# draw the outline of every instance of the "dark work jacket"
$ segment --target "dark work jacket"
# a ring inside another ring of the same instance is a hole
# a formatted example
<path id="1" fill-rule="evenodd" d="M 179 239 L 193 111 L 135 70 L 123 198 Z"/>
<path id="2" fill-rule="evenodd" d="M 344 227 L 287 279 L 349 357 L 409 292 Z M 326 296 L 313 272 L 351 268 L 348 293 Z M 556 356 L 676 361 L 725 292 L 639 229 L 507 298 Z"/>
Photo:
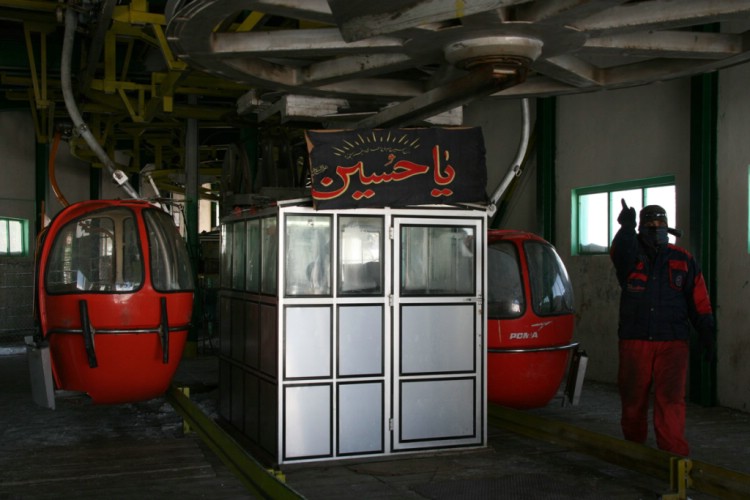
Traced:
<path id="1" fill-rule="evenodd" d="M 618 335 L 620 339 L 665 340 L 688 340 L 690 333 L 689 322 L 700 332 L 714 331 L 714 320 L 710 301 L 703 276 L 693 256 L 685 250 L 672 244 L 661 246 L 652 258 L 648 256 L 648 248 L 640 239 L 634 229 L 621 228 L 613 240 L 610 253 L 621 289 Z"/>

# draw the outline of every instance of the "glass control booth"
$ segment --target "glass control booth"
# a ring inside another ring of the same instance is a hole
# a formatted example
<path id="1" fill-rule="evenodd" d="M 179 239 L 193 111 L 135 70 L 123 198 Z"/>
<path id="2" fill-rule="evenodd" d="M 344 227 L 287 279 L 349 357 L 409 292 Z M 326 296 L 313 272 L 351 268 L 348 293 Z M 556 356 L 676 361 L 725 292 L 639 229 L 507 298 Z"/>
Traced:
<path id="1" fill-rule="evenodd" d="M 220 416 L 261 459 L 276 464 L 486 445 L 486 317 L 485 313 L 487 216 L 484 210 L 439 207 L 394 209 L 386 208 L 315 210 L 307 202 L 288 201 L 265 209 L 255 209 L 225 217 L 221 229 L 221 289 L 219 295 L 220 349 Z"/>

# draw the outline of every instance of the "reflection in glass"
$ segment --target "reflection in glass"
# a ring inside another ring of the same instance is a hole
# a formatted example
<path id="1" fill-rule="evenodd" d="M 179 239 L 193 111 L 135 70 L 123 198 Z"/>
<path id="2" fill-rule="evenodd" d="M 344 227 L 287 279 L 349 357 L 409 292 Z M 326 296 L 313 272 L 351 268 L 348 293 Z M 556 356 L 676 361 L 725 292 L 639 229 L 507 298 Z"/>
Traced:
<path id="1" fill-rule="evenodd" d="M 260 250 L 261 246 L 260 239 L 260 219 L 247 220 L 246 231 L 246 246 L 245 250 L 246 254 L 245 275 L 246 278 L 245 289 L 252 292 L 259 292 L 260 286 Z"/>
<path id="2" fill-rule="evenodd" d="M 338 288 L 339 294 L 346 295 L 354 295 L 365 294 L 369 295 L 382 294 L 382 263 L 383 221 L 381 217 L 370 217 L 342 216 L 339 220 L 339 242 L 340 248 Z"/>
<path id="3" fill-rule="evenodd" d="M 132 291 L 140 287 L 143 281 L 143 261 L 138 241 L 137 228 L 133 213 L 128 209 L 117 208 L 99 211 L 67 224 L 58 232 L 51 251 L 46 282 L 47 291 L 54 293 L 85 291 L 111 292 L 116 291 Z M 116 238 L 118 232 L 122 237 Z"/>
<path id="4" fill-rule="evenodd" d="M 192 267 L 185 242 L 180 235 L 170 216 L 161 210 L 154 209 L 143 211 L 148 236 L 150 252 L 152 283 L 155 289 L 159 291 L 167 291 L 190 290 L 194 288 Z"/>
<path id="5" fill-rule="evenodd" d="M 528 241 L 524 246 L 527 255 L 533 310 L 539 315 L 553 315 L 573 312 L 573 291 L 565 267 L 552 246 L 543 243 Z"/>
<path id="6" fill-rule="evenodd" d="M 401 226 L 401 289 L 403 294 L 418 295 L 436 294 L 441 295 L 473 294 L 475 290 L 475 235 L 473 227 L 440 226 L 411 226 Z"/>
<path id="7" fill-rule="evenodd" d="M 265 294 L 276 295 L 277 291 L 278 271 L 277 267 L 278 261 L 278 241 L 277 218 L 274 216 L 261 219 L 262 232 L 261 237 L 261 292 Z"/>
<path id="8" fill-rule="evenodd" d="M 488 310 L 489 318 L 498 319 L 512 318 L 520 316 L 525 308 L 522 280 L 518 255 L 514 244 L 506 241 L 498 241 L 488 246 Z"/>
<path id="9" fill-rule="evenodd" d="M 331 217 L 323 215 L 291 215 L 286 218 L 285 291 L 286 295 L 292 296 L 305 295 L 330 295 L 331 289 Z"/>
<path id="10" fill-rule="evenodd" d="M 233 233 L 232 260 L 232 288 L 236 290 L 241 290 L 244 288 L 245 276 L 245 221 L 232 223 Z"/>
<path id="11" fill-rule="evenodd" d="M 231 257 L 232 241 L 232 237 L 233 233 L 231 224 L 221 224 L 220 252 L 221 258 L 221 286 L 227 288 L 231 288 L 231 275 L 232 261 Z"/>

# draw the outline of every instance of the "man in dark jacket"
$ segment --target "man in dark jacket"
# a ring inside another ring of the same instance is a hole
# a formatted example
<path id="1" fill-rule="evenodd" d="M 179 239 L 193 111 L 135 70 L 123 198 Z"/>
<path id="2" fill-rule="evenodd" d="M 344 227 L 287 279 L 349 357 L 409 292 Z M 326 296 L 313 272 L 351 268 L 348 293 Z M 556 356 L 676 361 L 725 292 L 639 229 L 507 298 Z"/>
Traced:
<path id="1" fill-rule="evenodd" d="M 689 349 L 690 323 L 696 329 L 704 356 L 709 360 L 713 358 L 715 326 L 712 308 L 702 273 L 692 255 L 684 249 L 668 243 L 667 215 L 664 209 L 657 205 L 645 206 L 640 213 L 640 224 L 636 233 L 635 209 L 627 206 L 623 199 L 618 221 L 621 226 L 612 243 L 610 254 L 621 289 L 619 328 L 619 360 L 618 383 L 622 407 L 621 426 L 625 439 L 641 443 L 647 441 L 649 396 L 652 382 L 654 394 L 654 426 L 657 444 L 660 449 L 683 456 L 689 456 L 689 446 L 685 438 L 685 393 Z"/>

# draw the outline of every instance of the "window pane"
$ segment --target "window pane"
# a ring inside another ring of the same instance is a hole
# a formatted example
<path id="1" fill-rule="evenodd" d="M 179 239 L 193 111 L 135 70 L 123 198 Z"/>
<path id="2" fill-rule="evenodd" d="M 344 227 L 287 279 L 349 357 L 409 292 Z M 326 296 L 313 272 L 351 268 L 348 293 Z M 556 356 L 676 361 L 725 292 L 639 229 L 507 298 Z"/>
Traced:
<path id="1" fill-rule="evenodd" d="M 529 267 L 529 278 L 531 289 L 531 298 L 534 311 L 539 315 L 553 315 L 573 312 L 573 293 L 571 284 L 568 278 L 566 270 L 555 250 L 551 245 L 531 241 L 524 244 Z"/>
<path id="2" fill-rule="evenodd" d="M 671 185 L 672 186 L 663 186 L 646 188 L 645 191 L 646 204 L 651 205 L 653 204 L 662 206 L 666 211 L 668 219 L 668 223 L 670 227 L 677 227 L 676 210 L 676 193 L 675 186 Z M 677 238 L 670 234 L 669 239 L 671 243 L 675 242 Z"/>
<path id="3" fill-rule="evenodd" d="M 474 227 L 438 226 L 403 226 L 401 246 L 401 293 L 415 295 L 438 294 L 448 295 L 473 294 L 475 289 L 474 257 L 475 253 Z"/>
<path id="4" fill-rule="evenodd" d="M 6 254 L 10 252 L 9 235 L 9 221 L 5 220 L 0 220 L 0 254 Z"/>
<path id="5" fill-rule="evenodd" d="M 185 242 L 180 235 L 170 216 L 161 210 L 154 209 L 143 211 L 149 241 L 152 281 L 154 288 L 159 291 L 167 291 L 190 290 L 194 288 L 192 268 Z"/>
<path id="6" fill-rule="evenodd" d="M 610 213 L 610 233 L 609 244 L 613 240 L 616 233 L 619 230 L 620 226 L 617 219 L 622 209 L 622 200 L 624 199 L 628 207 L 634 207 L 636 214 L 636 224 L 638 214 L 643 206 L 642 202 L 643 190 L 639 188 L 637 189 L 619 191 L 613 191 L 610 195 L 610 204 L 611 208 Z"/>
<path id="7" fill-rule="evenodd" d="M 676 212 L 676 194 L 675 185 L 663 186 L 646 188 L 645 191 L 646 204 L 650 205 L 654 204 L 659 205 L 665 209 L 668 217 L 668 223 L 670 227 L 677 227 Z M 676 243 L 676 237 L 670 234 L 669 239 L 670 243 Z"/>
<path id="8" fill-rule="evenodd" d="M 286 220 L 285 290 L 286 295 L 329 295 L 331 291 L 331 220 L 329 216 L 295 215 L 289 215 Z"/>
<path id="9" fill-rule="evenodd" d="M 584 253 L 597 253 L 606 252 L 608 247 L 608 194 L 606 192 L 579 196 L 579 239 L 580 251 Z"/>
<path id="10" fill-rule="evenodd" d="M 339 220 L 339 243 L 340 247 L 338 292 L 343 295 L 374 294 L 382 294 L 382 267 L 383 221 L 382 217 L 352 217 L 342 216 Z"/>
<path id="11" fill-rule="evenodd" d="M 488 310 L 489 318 L 496 319 L 514 318 L 520 316 L 525 308 L 525 302 L 519 261 L 515 245 L 510 242 L 501 241 L 489 245 L 488 252 Z"/>
<path id="12" fill-rule="evenodd" d="M 23 223 L 18 220 L 10 220 L 9 223 L 9 249 L 11 254 L 21 254 L 23 251 Z"/>

